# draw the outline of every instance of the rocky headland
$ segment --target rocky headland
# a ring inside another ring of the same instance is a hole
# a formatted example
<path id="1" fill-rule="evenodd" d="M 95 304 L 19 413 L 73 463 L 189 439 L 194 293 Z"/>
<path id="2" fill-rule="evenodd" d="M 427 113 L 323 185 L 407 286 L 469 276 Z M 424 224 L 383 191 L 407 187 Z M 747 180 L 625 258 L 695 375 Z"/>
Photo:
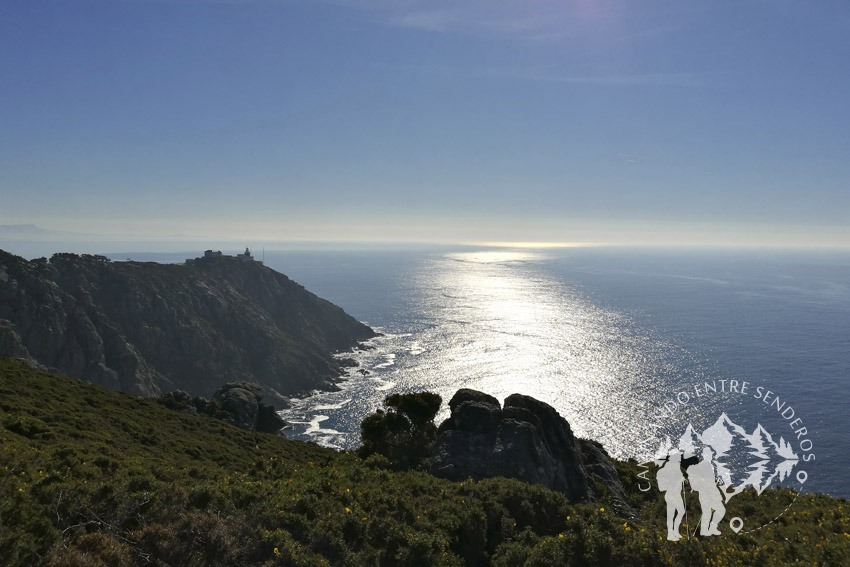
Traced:
<path id="1" fill-rule="evenodd" d="M 189 265 L 110 261 L 102 256 L 59 254 L 30 261 L 0 250 L 0 355 L 23 359 L 35 366 L 89 381 L 110 389 L 154 396 L 180 389 L 194 396 L 211 397 L 224 382 L 237 381 L 260 383 L 268 402 L 279 407 L 283 397 L 332 387 L 341 372 L 341 361 L 333 354 L 356 347 L 359 342 L 375 336 L 374 331 L 346 314 L 341 308 L 313 294 L 283 275 L 256 262 L 247 262 L 231 257 L 201 258 Z"/>

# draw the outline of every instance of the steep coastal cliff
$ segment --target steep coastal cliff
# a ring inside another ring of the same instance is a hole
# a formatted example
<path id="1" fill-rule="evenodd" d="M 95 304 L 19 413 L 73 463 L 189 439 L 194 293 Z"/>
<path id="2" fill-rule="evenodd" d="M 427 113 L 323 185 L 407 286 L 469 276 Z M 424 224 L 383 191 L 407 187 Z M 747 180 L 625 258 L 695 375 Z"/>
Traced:
<path id="1" fill-rule="evenodd" d="M 102 256 L 56 254 L 49 258 L 29 261 L 0 250 L 0 355 L 29 359 L 45 367 L 113 389 L 153 396 L 180 388 L 194 395 L 211 396 L 222 383 L 235 380 L 260 383 L 271 393 L 286 395 L 330 387 L 340 372 L 340 364 L 332 354 L 352 347 L 376 334 L 331 303 L 311 293 L 282 274 L 255 262 L 245 262 L 231 257 L 203 258 L 189 265 L 110 261 Z"/>

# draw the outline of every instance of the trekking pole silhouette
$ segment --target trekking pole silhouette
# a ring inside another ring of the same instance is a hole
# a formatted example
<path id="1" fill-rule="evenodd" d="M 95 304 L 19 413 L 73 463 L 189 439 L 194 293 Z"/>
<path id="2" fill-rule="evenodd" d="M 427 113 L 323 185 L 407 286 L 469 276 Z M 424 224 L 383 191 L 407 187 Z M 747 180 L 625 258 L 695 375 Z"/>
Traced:
<path id="1" fill-rule="evenodd" d="M 686 530 L 686 534 L 688 541 L 690 538 L 690 525 L 688 521 L 687 504 L 687 499 L 685 489 L 685 485 L 686 481 L 683 480 L 682 485 L 682 493 L 683 499 L 684 511 Z"/>

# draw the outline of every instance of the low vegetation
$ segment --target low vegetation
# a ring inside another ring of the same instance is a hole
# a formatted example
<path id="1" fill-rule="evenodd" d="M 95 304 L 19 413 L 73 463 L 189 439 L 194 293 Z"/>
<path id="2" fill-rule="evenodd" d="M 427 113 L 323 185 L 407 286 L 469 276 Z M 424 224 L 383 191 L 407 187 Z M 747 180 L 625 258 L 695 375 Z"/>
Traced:
<path id="1" fill-rule="evenodd" d="M 365 458 L 275 436 L 245 431 L 209 417 L 176 412 L 153 400 L 108 391 L 73 379 L 35 371 L 18 361 L 0 358 L 0 566 L 241 566 L 257 565 L 426 566 L 431 565 L 558 566 L 767 565 L 850 565 L 850 525 L 848 501 L 820 495 L 801 496 L 782 517 L 752 534 L 666 542 L 663 501 L 635 490 L 634 502 L 644 520 L 633 521 L 617 516 L 606 499 L 572 505 L 560 494 L 505 478 L 451 483 L 418 470 L 397 471 L 380 450 Z M 744 494 L 737 496 L 752 522 L 768 522 L 795 497 L 784 490 L 759 496 Z M 620 465 L 625 482 L 634 487 L 638 468 L 632 464 Z M 402 409 L 399 401 L 384 413 L 405 413 L 413 433 L 410 413 L 431 407 Z"/>

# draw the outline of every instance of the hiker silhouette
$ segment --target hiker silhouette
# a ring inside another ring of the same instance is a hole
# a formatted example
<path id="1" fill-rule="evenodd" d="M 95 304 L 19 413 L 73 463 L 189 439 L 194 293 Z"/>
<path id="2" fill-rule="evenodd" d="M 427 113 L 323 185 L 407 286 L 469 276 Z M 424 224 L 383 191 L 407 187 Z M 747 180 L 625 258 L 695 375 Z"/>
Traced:
<path id="1" fill-rule="evenodd" d="M 722 535 L 717 527 L 719 522 L 725 514 L 726 510 L 723 504 L 723 496 L 717 484 L 712 450 L 708 447 L 704 447 L 702 453 L 703 459 L 697 463 L 687 467 L 688 480 L 693 490 L 698 493 L 702 514 L 700 532 L 701 536 Z"/>
<path id="2" fill-rule="evenodd" d="M 674 448 L 669 451 L 664 464 L 658 471 L 656 475 L 659 490 L 665 493 L 665 500 L 667 507 L 667 540 L 672 541 L 681 540 L 680 527 L 685 511 L 685 506 L 683 496 L 684 475 L 681 469 L 682 454 Z"/>

